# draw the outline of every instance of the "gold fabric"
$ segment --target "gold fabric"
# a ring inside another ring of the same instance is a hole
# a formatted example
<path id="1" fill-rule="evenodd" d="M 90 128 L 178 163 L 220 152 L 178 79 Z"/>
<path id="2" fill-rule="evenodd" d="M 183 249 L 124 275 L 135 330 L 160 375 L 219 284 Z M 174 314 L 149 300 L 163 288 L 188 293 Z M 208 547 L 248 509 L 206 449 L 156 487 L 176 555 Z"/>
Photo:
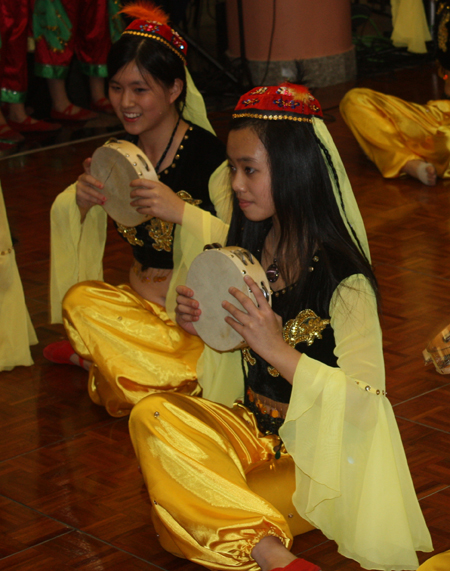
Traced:
<path id="1" fill-rule="evenodd" d="M 291 460 L 287 454 L 282 453 L 278 469 L 273 450 L 280 440 L 274 435 L 263 436 L 259 431 L 253 415 L 241 406 L 231 409 L 204 399 L 197 399 L 172 393 L 153 395 L 141 401 L 133 410 L 130 417 L 130 433 L 152 503 L 152 517 L 164 548 L 210 569 L 258 570 L 258 566 L 249 554 L 263 536 L 276 535 L 289 548 L 292 542 L 292 536 L 287 520 L 294 520 L 293 506 L 289 507 L 289 499 L 295 483 Z M 263 497 L 263 489 L 273 496 L 280 492 L 280 507 L 288 512 L 283 516 L 277 508 Z M 296 514 L 296 529 L 306 531 L 312 528 Z M 256 476 L 265 467 L 273 474 L 268 478 Z M 259 480 L 258 494 L 251 487 L 251 483 Z"/>
<path id="2" fill-rule="evenodd" d="M 436 555 L 425 562 L 419 567 L 417 571 L 450 571 L 450 551 L 447 551 Z"/>
<path id="3" fill-rule="evenodd" d="M 29 346 L 38 342 L 26 305 L 23 289 L 16 261 L 14 248 L 12 242 L 1 186 L 0 187 L 0 325 L 0 371 L 12 369 L 16 366 L 28 366 L 33 364 Z"/>
<path id="4" fill-rule="evenodd" d="M 338 543 L 339 552 L 358 561 L 364 568 L 401 571 L 418 569 L 416 550 L 432 551 L 431 539 L 417 500 L 391 405 L 385 395 L 385 378 L 381 332 L 374 293 L 367 279 L 359 274 L 348 278 L 338 286 L 332 297 L 329 311 L 336 342 L 337 367 L 330 367 L 303 354 L 297 366 L 286 421 L 280 431 L 287 450 L 295 464 L 295 490 L 292 499 L 298 514 Z M 191 520 L 195 514 L 190 502 L 198 509 L 197 498 L 203 492 L 204 462 L 208 462 L 210 451 L 215 443 L 228 453 L 229 447 L 223 437 L 225 421 L 235 431 L 235 417 L 218 416 L 216 406 L 203 399 L 194 408 L 203 412 L 205 406 L 212 413 L 203 424 L 195 422 L 199 434 L 205 433 L 208 438 L 207 453 L 197 447 L 200 435 L 171 429 L 172 423 L 188 417 L 178 408 L 172 409 L 176 395 L 155 395 L 141 401 L 131 414 L 131 428 L 135 446 L 151 497 L 158 493 L 162 506 L 153 510 L 163 546 L 173 552 L 218 569 L 230 565 L 230 551 L 239 559 L 239 537 L 228 533 L 229 513 L 244 516 L 239 533 L 246 537 L 246 515 L 253 505 L 253 496 L 246 496 L 245 513 L 227 510 L 226 504 L 234 505 L 235 479 L 231 485 L 225 476 L 228 464 L 221 464 L 220 475 L 212 477 L 214 494 L 201 504 L 200 521 L 192 527 Z M 242 398 L 244 386 L 240 351 L 219 354 L 206 346 L 197 366 L 198 380 L 205 398 L 229 406 L 238 398 Z M 342 200 L 331 170 L 327 163 L 336 200 L 344 222 L 370 261 L 370 255 L 364 225 L 344 167 L 326 126 L 322 121 L 312 120 L 316 134 L 329 151 L 338 177 Z M 201 251 L 203 241 L 212 241 L 213 231 L 205 223 L 196 232 L 193 227 L 187 236 L 189 246 L 183 249 L 183 263 L 189 265 L 189 256 Z M 258 535 L 259 525 L 274 514 L 273 506 L 269 505 L 263 519 L 256 514 L 252 515 L 248 550 Z M 239 432 L 236 438 L 238 452 L 245 459 L 255 448 L 254 442 Z M 159 459 L 163 447 L 157 438 L 160 433 L 165 442 L 176 441 L 176 453 L 171 451 Z M 154 465 L 164 463 L 164 478 L 153 476 Z M 224 517 L 223 522 L 214 518 L 212 527 L 202 527 L 216 512 Z M 238 498 L 248 489 L 242 478 Z M 194 399 L 184 399 L 192 410 Z M 189 230 L 183 219 L 182 235 Z M 169 422 L 167 412 L 175 411 Z M 184 462 L 183 471 L 175 461 Z M 199 461 L 202 466 L 197 480 Z"/>
<path id="5" fill-rule="evenodd" d="M 345 279 L 334 292 L 330 305 L 330 318 L 336 341 L 337 367 L 331 367 L 302 354 L 294 376 L 292 393 L 285 422 L 279 431 L 284 443 L 295 464 L 295 490 L 292 500 L 298 514 L 338 544 L 340 553 L 359 562 L 364 568 L 402 571 L 419 567 L 415 551 L 432 551 L 431 539 L 417 500 L 392 408 L 385 394 L 385 378 L 381 332 L 374 293 L 367 279 L 359 274 Z M 199 381 L 205 394 L 212 395 L 215 401 L 229 404 L 232 397 L 242 398 L 243 384 L 239 352 L 219 354 L 206 347 L 197 367 Z"/>
<path id="6" fill-rule="evenodd" d="M 400 176 L 403 166 L 410 160 L 420 159 L 433 164 L 439 177 L 450 178 L 450 101 L 446 100 L 431 101 L 424 105 L 407 102 L 395 97 L 364 88 L 351 89 L 340 102 L 341 114 L 368 158 L 374 162 L 384 177 L 391 178 Z"/>
<path id="7" fill-rule="evenodd" d="M 194 395 L 200 392 L 196 378 L 196 365 L 203 348 L 203 342 L 197 337 L 188 334 L 169 318 L 164 308 L 143 298 L 126 285 L 115 287 L 102 282 L 88 281 L 73 286 L 66 295 L 63 304 L 63 320 L 69 339 L 75 351 L 83 358 L 93 362 L 89 376 L 89 394 L 95 403 L 104 406 L 112 416 L 123 416 L 129 413 L 132 407 L 144 397 L 159 391 L 177 391 Z"/>

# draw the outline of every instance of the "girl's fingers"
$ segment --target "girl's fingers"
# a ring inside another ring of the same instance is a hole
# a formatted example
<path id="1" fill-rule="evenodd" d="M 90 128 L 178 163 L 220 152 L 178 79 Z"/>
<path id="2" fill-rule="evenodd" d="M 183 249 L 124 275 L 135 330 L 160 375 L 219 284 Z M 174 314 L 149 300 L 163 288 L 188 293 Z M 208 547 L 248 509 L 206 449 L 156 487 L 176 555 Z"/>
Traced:
<path id="1" fill-rule="evenodd" d="M 269 306 L 268 302 L 261 289 L 256 283 L 250 276 L 246 275 L 244 278 L 245 283 L 249 286 L 256 300 L 259 307 L 263 307 L 264 305 Z"/>
<path id="2" fill-rule="evenodd" d="M 225 316 L 225 321 L 238 333 L 243 337 L 244 337 L 244 326 L 240 323 L 231 317 L 227 316 L 226 318 Z"/>
<path id="3" fill-rule="evenodd" d="M 158 181 L 153 181 L 146 179 L 142 179 L 138 178 L 138 179 L 133 180 L 130 184 L 131 187 L 135 188 L 152 189 L 156 187 L 158 183 Z"/>
<path id="4" fill-rule="evenodd" d="M 242 292 L 237 288 L 234 287 L 230 287 L 228 291 L 229 291 L 229 293 L 235 297 L 248 313 L 251 313 L 253 309 L 257 308 L 256 307 L 254 303 L 247 295 Z"/>
<path id="5" fill-rule="evenodd" d="M 84 169 L 86 174 L 90 174 L 90 169 L 92 161 L 92 158 L 88 158 L 83 161 L 82 165 Z"/>
<path id="6" fill-rule="evenodd" d="M 244 323 L 246 320 L 246 316 L 248 319 L 248 313 L 246 313 L 240 310 L 235 306 L 231 303 L 227 301 L 223 301 L 222 303 L 222 307 L 232 315 L 235 319 L 237 321 L 240 323 Z"/>

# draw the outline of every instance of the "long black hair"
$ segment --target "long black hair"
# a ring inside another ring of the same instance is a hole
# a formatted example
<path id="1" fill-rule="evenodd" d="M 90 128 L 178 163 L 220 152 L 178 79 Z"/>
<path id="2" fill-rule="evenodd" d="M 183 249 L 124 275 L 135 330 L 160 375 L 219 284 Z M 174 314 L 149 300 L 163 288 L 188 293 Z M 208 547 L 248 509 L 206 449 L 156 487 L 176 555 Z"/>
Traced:
<path id="1" fill-rule="evenodd" d="M 112 46 L 107 58 L 108 76 L 108 82 L 112 79 L 121 68 L 134 61 L 145 79 L 145 73 L 148 73 L 158 82 L 168 88 L 172 87 L 176 79 L 181 79 L 183 83 L 183 89 L 176 101 L 178 111 L 181 113 L 185 104 L 186 96 L 186 79 L 185 66 L 181 58 L 170 49 L 154 39 L 128 34 L 123 34 L 119 40 Z"/>
<path id="2" fill-rule="evenodd" d="M 324 154 L 338 184 L 337 174 L 327 150 L 323 148 L 310 123 L 285 120 L 270 121 L 248 117 L 232 119 L 230 126 L 230 131 L 251 128 L 262 142 L 268 155 L 273 202 L 281 233 L 277 251 L 280 257 L 277 263 L 286 284 L 297 284 L 296 290 L 300 296 L 315 254 L 320 250 L 321 264 L 325 265 L 326 283 L 321 284 L 320 296 L 323 314 L 328 313 L 328 305 L 332 295 L 342 278 L 342 267 L 352 268 L 352 273 L 361 273 L 369 279 L 378 301 L 378 288 L 375 276 L 356 235 L 356 244 L 346 227 L 338 207 L 327 167 L 325 163 Z M 271 226 L 271 221 L 253 222 L 247 219 L 239 207 L 235 196 L 232 221 L 227 241 L 228 245 L 241 245 L 256 254 L 261 247 Z"/>

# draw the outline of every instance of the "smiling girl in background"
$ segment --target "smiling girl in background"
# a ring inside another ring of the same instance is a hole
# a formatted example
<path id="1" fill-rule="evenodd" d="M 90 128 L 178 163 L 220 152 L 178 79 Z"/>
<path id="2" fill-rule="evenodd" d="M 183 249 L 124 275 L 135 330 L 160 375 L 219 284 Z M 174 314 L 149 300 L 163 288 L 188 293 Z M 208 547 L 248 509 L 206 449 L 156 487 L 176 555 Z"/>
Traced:
<path id="1" fill-rule="evenodd" d="M 167 17 L 160 9 L 151 9 L 143 3 L 123 9 L 126 14 L 136 17 L 113 47 L 108 58 L 109 98 L 127 133 L 127 139 L 137 145 L 152 162 L 159 177 L 156 182 L 139 179 L 131 183 L 130 202 L 142 213 L 152 217 L 133 229 L 115 223 L 119 234 L 131 245 L 133 260 L 129 274 L 129 285 L 114 286 L 98 281 L 77 282 L 90 279 L 102 280 L 102 259 L 106 235 L 106 213 L 99 206 L 105 202 L 101 183 L 90 174 L 91 158 L 84 161 L 84 171 L 77 183 L 58 196 L 52 210 L 52 234 L 51 295 L 53 323 L 61 320 L 61 300 L 69 288 L 63 304 L 62 317 L 70 342 L 65 341 L 49 345 L 43 354 L 52 362 L 77 364 L 89 369 L 89 392 L 95 403 L 104 405 L 112 416 L 125 416 L 137 401 L 154 391 L 168 390 L 197 395 L 196 364 L 204 344 L 174 323 L 165 308 L 169 297 L 175 306 L 174 284 L 178 283 L 186 270 L 177 227 L 182 223 L 186 232 L 201 237 L 204 227 L 213 228 L 220 240 L 227 226 L 214 216 L 227 217 L 230 195 L 226 182 L 228 174 L 224 165 L 220 168 L 225 156 L 223 144 L 213 135 L 202 97 L 196 89 L 186 67 L 186 43 L 167 23 Z"/>

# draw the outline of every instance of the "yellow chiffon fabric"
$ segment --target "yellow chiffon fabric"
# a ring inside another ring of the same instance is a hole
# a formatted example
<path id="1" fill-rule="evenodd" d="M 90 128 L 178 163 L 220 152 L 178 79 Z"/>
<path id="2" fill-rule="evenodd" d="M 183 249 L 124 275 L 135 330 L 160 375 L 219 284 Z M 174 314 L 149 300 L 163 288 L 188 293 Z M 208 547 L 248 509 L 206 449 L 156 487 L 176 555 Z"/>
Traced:
<path id="1" fill-rule="evenodd" d="M 391 0 L 393 31 L 391 39 L 396 47 L 407 47 L 408 51 L 415 53 L 427 53 L 426 42 L 432 40 L 425 13 L 424 5 L 422 0 Z"/>
<path id="2" fill-rule="evenodd" d="M 273 447 L 278 443 L 278 436 L 260 434 L 252 414 L 241 408 L 231 409 L 204 399 L 197 399 L 176 394 L 156 394 L 141 401 L 133 410 L 130 417 L 130 433 L 152 503 L 152 517 L 163 547 L 176 555 L 185 557 L 210 569 L 258 570 L 258 566 L 249 554 L 259 540 L 268 535 L 278 536 L 289 549 L 293 539 L 286 519 L 277 508 L 252 490 L 247 481 L 247 473 L 264 464 L 275 465 Z M 291 472 L 291 488 L 293 483 L 293 473 Z"/>
<path id="3" fill-rule="evenodd" d="M 338 367 L 330 367 L 303 354 L 296 369 L 287 417 L 279 433 L 295 466 L 295 490 L 291 496 L 298 515 L 336 542 L 340 553 L 359 562 L 364 568 L 401 571 L 418 569 L 417 550 L 432 551 L 431 539 L 417 500 L 391 405 L 386 397 L 381 333 L 374 293 L 366 277 L 355 275 L 346 279 L 335 292 L 330 303 L 331 325 L 335 335 Z M 235 490 L 236 481 L 228 482 L 228 468 L 215 455 L 215 446 L 234 457 L 222 440 L 225 423 L 230 423 L 233 434 L 237 432 L 233 413 L 203 399 L 198 405 L 191 404 L 191 399 L 174 401 L 170 394 L 167 399 L 144 398 L 131 415 L 132 437 L 151 496 L 160 506 L 156 513 L 171 541 L 163 542 L 164 547 L 212 568 L 234 566 L 244 569 L 253 569 L 254 560 L 243 558 L 241 551 L 248 554 L 253 541 L 268 533 L 275 533 L 285 540 L 287 536 L 272 503 L 262 517 L 259 511 L 248 516 L 234 509 L 218 511 L 216 497 L 227 506 L 229 495 L 247 501 L 245 512 L 254 506 L 254 497 L 248 495 L 248 480 L 238 479 L 245 492 Z M 225 405 L 243 392 L 243 382 L 239 352 L 220 355 L 206 347 L 197 369 L 204 394 Z M 163 452 L 164 446 L 153 442 L 162 434 L 170 434 L 172 442 L 178 440 L 181 420 L 196 427 L 197 421 L 185 420 L 186 409 L 204 412 L 205 406 L 214 416 L 203 421 L 212 429 L 198 428 L 209 435 L 207 452 L 199 448 L 199 436 L 185 432 L 179 449 L 195 456 L 197 462 L 210 461 L 219 466 L 219 476 L 211 475 L 212 483 L 207 485 L 207 472 L 183 456 L 184 469 L 176 464 L 174 451 Z M 254 441 L 240 432 L 230 439 L 237 441 L 239 459 L 247 462 L 241 472 L 246 474 L 261 462 L 266 462 L 273 450 L 273 437 L 258 441 L 267 456 L 253 456 Z M 157 482 L 161 480 L 154 471 L 156 456 L 164 459 L 164 493 L 179 500 L 169 505 Z M 217 514 L 206 529 L 200 525 L 205 519 L 191 520 L 197 509 L 202 517 L 211 510 Z M 191 481 L 196 470 L 201 470 L 202 488 L 196 491 Z M 215 493 L 197 501 L 196 495 L 210 484 Z M 233 562 L 218 557 L 217 550 L 234 556 Z M 182 513 L 185 505 L 189 505 L 187 518 Z M 290 497 L 289 484 L 286 480 L 286 492 Z M 213 373 L 212 379 L 204 376 Z"/>
<path id="4" fill-rule="evenodd" d="M 431 101 L 424 105 L 407 102 L 395 97 L 364 88 L 351 89 L 340 102 L 341 114 L 368 158 L 374 162 L 384 177 L 391 178 L 400 176 L 402 168 L 408 161 L 420 159 L 433 164 L 439 177 L 448 178 L 450 174 L 450 101 L 446 100 Z"/>
<path id="5" fill-rule="evenodd" d="M 16 366 L 28 366 L 33 364 L 29 346 L 39 343 L 36 336 L 26 305 L 23 288 L 18 269 L 11 237 L 2 190 L 0 185 L 0 325 L 0 371 L 12 369 Z"/>
<path id="6" fill-rule="evenodd" d="M 196 378 L 196 363 L 203 349 L 203 343 L 199 338 L 188 334 L 169 318 L 164 308 L 143 298 L 126 285 L 115 287 L 101 282 L 89 281 L 74 285 L 66 295 L 63 305 L 63 320 L 71 344 L 78 355 L 94 363 L 90 370 L 88 387 L 90 396 L 95 403 L 106 407 L 109 414 L 117 417 L 127 415 L 134 405 L 150 393 L 161 391 L 175 391 L 195 395 L 200 391 Z"/>
<path id="7" fill-rule="evenodd" d="M 436 555 L 425 562 L 419 567 L 417 571 L 450 571 L 450 551 L 447 551 Z"/>

